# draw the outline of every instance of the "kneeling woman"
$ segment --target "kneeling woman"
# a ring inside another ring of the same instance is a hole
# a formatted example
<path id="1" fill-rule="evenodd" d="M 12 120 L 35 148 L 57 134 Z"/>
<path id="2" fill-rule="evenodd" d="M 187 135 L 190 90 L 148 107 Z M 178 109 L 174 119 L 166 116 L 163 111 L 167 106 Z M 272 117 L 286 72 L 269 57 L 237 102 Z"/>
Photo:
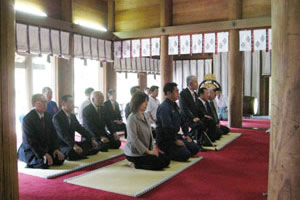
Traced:
<path id="1" fill-rule="evenodd" d="M 136 169 L 160 170 L 168 166 L 170 162 L 169 158 L 166 157 L 165 154 L 159 153 L 154 147 L 154 143 L 151 129 L 150 122 L 145 116 L 144 113 L 147 107 L 148 100 L 148 96 L 144 93 L 140 92 L 136 92 L 132 98 L 130 104 L 132 113 L 130 115 L 127 120 L 127 141 L 125 149 L 125 153 L 127 160 L 134 163 Z"/>

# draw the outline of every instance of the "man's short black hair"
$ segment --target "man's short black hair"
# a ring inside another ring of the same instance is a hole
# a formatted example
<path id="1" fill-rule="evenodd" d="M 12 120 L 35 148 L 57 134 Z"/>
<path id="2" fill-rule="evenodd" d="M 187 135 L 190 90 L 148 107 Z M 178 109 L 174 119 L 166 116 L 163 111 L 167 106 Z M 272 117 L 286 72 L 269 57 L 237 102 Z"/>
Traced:
<path id="1" fill-rule="evenodd" d="M 72 95 L 65 95 L 61 97 L 61 102 L 67 102 L 71 97 L 72 99 Z"/>
<path id="2" fill-rule="evenodd" d="M 137 89 L 141 88 L 138 86 L 134 86 L 132 87 L 131 87 L 130 91 L 132 97 L 134 95 L 137 90 Z"/>
<path id="3" fill-rule="evenodd" d="M 90 96 L 90 95 L 94 90 L 94 89 L 90 87 L 86 89 L 85 90 L 85 94 L 86 96 Z"/>
<path id="4" fill-rule="evenodd" d="M 168 82 L 170 83 L 166 83 L 164 86 L 164 89 L 163 90 L 165 95 L 167 95 L 167 92 L 171 92 L 172 93 L 173 92 L 175 87 L 177 87 L 177 84 L 173 82 Z"/>
<path id="5" fill-rule="evenodd" d="M 203 87 L 201 88 L 199 88 L 198 93 L 198 95 L 204 94 L 205 90 L 207 90 L 207 88 Z"/>
<path id="6" fill-rule="evenodd" d="M 214 90 L 215 92 L 220 91 L 221 93 L 222 89 L 220 88 L 215 88 Z"/>
<path id="7" fill-rule="evenodd" d="M 111 96 L 116 93 L 116 90 L 114 89 L 109 89 L 108 91 L 108 95 Z"/>
<path id="8" fill-rule="evenodd" d="M 149 98 L 148 95 L 143 92 L 136 92 L 133 96 L 130 103 L 130 108 L 133 113 L 139 112 L 138 111 L 138 110 L 141 104 L 143 104 L 147 99 L 147 102 Z"/>
<path id="9" fill-rule="evenodd" d="M 149 90 L 150 92 L 151 93 L 160 87 L 154 85 L 152 86 L 151 86 Z"/>

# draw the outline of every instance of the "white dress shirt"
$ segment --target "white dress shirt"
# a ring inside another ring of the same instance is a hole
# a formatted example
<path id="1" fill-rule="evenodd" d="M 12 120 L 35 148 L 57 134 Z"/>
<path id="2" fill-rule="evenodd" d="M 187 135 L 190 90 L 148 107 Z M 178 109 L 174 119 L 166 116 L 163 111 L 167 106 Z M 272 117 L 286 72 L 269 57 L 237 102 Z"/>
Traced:
<path id="1" fill-rule="evenodd" d="M 147 106 L 146 113 L 150 114 L 150 112 L 152 116 L 155 121 L 156 121 L 157 118 L 156 117 L 157 110 L 159 105 L 160 105 L 160 101 L 158 99 L 154 98 L 151 96 L 149 96 L 149 101 Z M 151 123 L 153 123 L 152 121 Z"/>
<path id="2" fill-rule="evenodd" d="M 216 100 L 218 106 L 216 107 L 222 108 L 227 107 L 227 104 L 224 97 L 222 96 L 224 95 L 220 95 L 220 97 L 216 96 L 215 100 Z"/>

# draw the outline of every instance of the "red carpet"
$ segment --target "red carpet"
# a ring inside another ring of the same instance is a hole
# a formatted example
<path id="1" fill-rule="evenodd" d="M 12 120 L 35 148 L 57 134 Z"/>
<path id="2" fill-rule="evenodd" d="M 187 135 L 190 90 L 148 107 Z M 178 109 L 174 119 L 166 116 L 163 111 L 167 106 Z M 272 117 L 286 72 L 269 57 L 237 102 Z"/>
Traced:
<path id="1" fill-rule="evenodd" d="M 243 126 L 245 128 L 252 128 L 265 129 L 269 129 L 270 127 L 270 120 L 258 119 L 243 119 L 242 127 Z M 222 121 L 223 126 L 228 124 L 228 121 Z"/>
<path id="2" fill-rule="evenodd" d="M 234 132 L 241 132 L 244 134 L 228 146 L 218 152 L 212 152 L 198 153 L 205 158 L 197 164 L 186 170 L 157 188 L 139 198 L 140 199 L 169 199 L 167 198 L 180 199 L 229 200 L 244 200 L 267 199 L 262 197 L 262 193 L 267 191 L 269 138 L 269 134 L 259 130 L 237 129 L 233 129 Z M 121 157 L 110 161 L 67 175 L 52 180 L 48 180 L 30 176 L 29 175 L 19 174 L 20 200 L 77 200 L 75 199 L 89 200 L 104 199 L 111 200 L 115 199 L 120 200 L 133 198 L 102 191 L 86 188 L 64 183 L 63 180 L 112 163 L 125 158 Z"/>

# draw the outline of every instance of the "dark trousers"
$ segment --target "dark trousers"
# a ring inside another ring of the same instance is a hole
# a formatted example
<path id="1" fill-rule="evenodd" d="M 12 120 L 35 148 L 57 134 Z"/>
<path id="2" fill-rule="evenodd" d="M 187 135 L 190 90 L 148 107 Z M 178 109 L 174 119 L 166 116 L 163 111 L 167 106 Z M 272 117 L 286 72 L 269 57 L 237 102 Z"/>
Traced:
<path id="1" fill-rule="evenodd" d="M 94 149 L 89 141 L 85 140 L 86 141 L 76 142 L 76 144 L 82 148 L 83 152 L 81 153 L 80 154 L 74 151 L 73 147 L 65 146 L 67 147 L 61 147 L 61 151 L 64 153 L 67 160 L 71 160 L 73 161 L 77 160 L 84 159 L 89 155 L 93 155 L 97 153 L 98 153 L 99 150 L 98 149 Z"/>
<path id="2" fill-rule="evenodd" d="M 18 158 L 19 160 L 24 162 L 28 165 L 25 166 L 28 168 L 35 168 L 44 169 L 48 169 L 49 167 L 48 163 L 45 163 L 43 157 L 40 157 L 35 154 L 29 149 L 24 149 L 21 144 L 21 146 L 18 151 Z M 64 160 L 59 160 L 56 156 L 54 159 L 53 155 L 53 151 L 48 152 L 48 154 L 52 157 L 53 161 L 53 165 L 62 165 L 64 162 Z"/>
<path id="3" fill-rule="evenodd" d="M 170 163 L 170 160 L 165 154 L 159 153 L 159 156 L 152 155 L 148 155 L 137 157 L 126 156 L 126 159 L 129 161 L 134 163 L 136 169 L 155 170 L 162 170 L 162 169 L 167 167 Z"/>
<path id="4" fill-rule="evenodd" d="M 126 139 L 127 137 L 127 131 L 125 123 L 119 124 L 118 124 L 114 122 L 112 122 L 113 127 L 116 132 L 119 131 L 124 131 L 125 137 Z"/>
<path id="5" fill-rule="evenodd" d="M 99 151 L 106 152 L 109 150 L 107 149 L 118 149 L 121 145 L 121 141 L 119 140 L 115 140 L 113 136 L 106 136 L 109 140 L 109 142 L 107 143 L 103 143 L 101 140 L 101 138 L 97 138 L 96 140 L 98 144 L 99 147 L 98 148 Z"/>
<path id="6" fill-rule="evenodd" d="M 188 142 L 185 140 L 181 140 L 183 141 L 185 145 L 183 146 L 179 146 L 174 143 L 168 145 L 162 144 L 158 144 L 158 147 L 165 152 L 168 157 L 172 160 L 179 161 L 187 161 L 190 157 L 195 155 L 198 153 L 199 149 L 198 145 L 193 142 Z"/>
<path id="7" fill-rule="evenodd" d="M 230 129 L 228 127 L 221 125 L 220 129 L 223 136 L 224 135 L 225 135 L 229 133 L 230 131 Z"/>

